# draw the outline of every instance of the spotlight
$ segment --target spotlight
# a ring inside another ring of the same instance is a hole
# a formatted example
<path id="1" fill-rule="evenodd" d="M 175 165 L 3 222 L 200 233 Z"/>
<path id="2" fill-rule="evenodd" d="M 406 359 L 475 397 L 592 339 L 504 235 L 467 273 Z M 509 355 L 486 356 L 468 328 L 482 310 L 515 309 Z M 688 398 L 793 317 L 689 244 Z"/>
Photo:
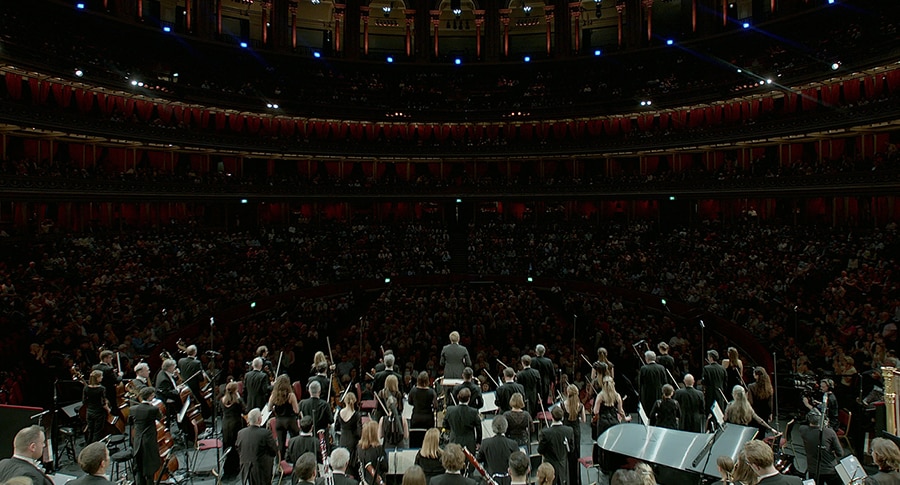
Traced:
<path id="1" fill-rule="evenodd" d="M 601 55 L 601 51 L 600 49 L 596 49 L 594 52 L 594 56 L 599 56 Z"/>
<path id="2" fill-rule="evenodd" d="M 386 59 L 387 64 L 388 63 L 392 63 L 394 62 L 394 58 L 392 56 L 388 56 Z"/>
<path id="3" fill-rule="evenodd" d="M 765 81 L 761 81 L 763 80 L 759 81 L 759 85 L 764 85 L 765 83 Z"/>
<path id="4" fill-rule="evenodd" d="M 457 204 L 462 203 L 462 199 L 461 198 L 457 198 L 456 201 Z"/>
<path id="5" fill-rule="evenodd" d="M 532 8 L 531 6 L 527 5 L 526 4 L 523 8 L 523 9 L 525 16 L 530 16 L 530 15 Z"/>
<path id="6" fill-rule="evenodd" d="M 768 84 L 772 84 L 773 82 L 773 80 L 771 79 L 767 79 L 766 82 Z"/>
<path id="7" fill-rule="evenodd" d="M 528 278 L 527 276 L 527 282 L 531 283 L 533 282 L 533 278 L 529 276 Z"/>
<path id="8" fill-rule="evenodd" d="M 248 203 L 248 199 L 241 199 L 241 204 L 246 204 Z"/>
<path id="9" fill-rule="evenodd" d="M 318 51 L 314 51 L 313 53 L 313 57 L 316 58 L 321 58 L 321 53 Z"/>
<path id="10" fill-rule="evenodd" d="M 272 107 L 274 109 L 279 109 L 279 105 L 277 104 L 273 104 Z"/>
<path id="11" fill-rule="evenodd" d="M 460 58 L 455 58 L 454 63 L 456 65 L 461 65 L 462 62 Z"/>
<path id="12" fill-rule="evenodd" d="M 138 81 L 134 80 L 133 80 L 129 83 L 133 86 L 137 86 L 138 85 Z"/>
<path id="13" fill-rule="evenodd" d="M 662 300 L 661 298 L 661 304 L 665 306 L 666 304 L 667 306 L 667 300 L 663 298 Z"/>
<path id="14" fill-rule="evenodd" d="M 383 279 L 385 284 L 389 284 L 391 282 L 391 278 L 387 277 Z"/>
<path id="15" fill-rule="evenodd" d="M 246 42 L 240 42 L 240 47 L 242 48 L 246 48 L 248 47 L 248 43 Z"/>
<path id="16" fill-rule="evenodd" d="M 143 82 L 139 82 L 137 83 L 138 87 L 144 87 L 144 83 Z"/>
<path id="17" fill-rule="evenodd" d="M 255 301 L 250 303 L 250 307 L 251 309 L 256 307 L 256 303 Z"/>
<path id="18" fill-rule="evenodd" d="M 175 72 L 172 76 L 176 78 L 179 77 L 179 73 Z"/>
<path id="19" fill-rule="evenodd" d="M 737 71 L 737 73 L 741 73 L 743 72 L 742 69 L 738 68 Z"/>
<path id="20" fill-rule="evenodd" d="M 164 26 L 162 30 L 167 33 L 171 32 L 171 27 L 169 26 Z"/>
<path id="21" fill-rule="evenodd" d="M 750 27 L 750 23 L 748 22 L 743 22 L 742 27 L 745 29 L 749 29 Z"/>
<path id="22" fill-rule="evenodd" d="M 642 106 L 646 106 L 646 101 L 641 101 L 640 104 Z"/>
<path id="23" fill-rule="evenodd" d="M 840 68 L 841 64 L 839 61 L 835 61 L 837 62 L 832 63 L 831 68 L 833 70 L 837 70 Z"/>
<path id="24" fill-rule="evenodd" d="M 532 61 L 531 60 L 530 56 L 525 56 L 524 58 L 524 62 L 528 63 L 528 62 Z"/>
<path id="25" fill-rule="evenodd" d="M 267 108 L 271 108 L 269 109 L 273 108 L 273 104 L 269 103 L 266 104 Z"/>
<path id="26" fill-rule="evenodd" d="M 828 4 L 834 4 L 835 2 L 835 0 L 828 0 Z"/>
<path id="27" fill-rule="evenodd" d="M 670 196 L 669 199 L 670 201 L 674 201 L 676 200 L 676 196 Z"/>
<path id="28" fill-rule="evenodd" d="M 670 46 L 674 44 L 674 40 L 670 39 L 669 38 L 666 42 L 666 44 Z"/>
<path id="29" fill-rule="evenodd" d="M 81 69 L 76 69 L 74 73 L 76 77 L 82 77 L 84 73 L 83 72 Z"/>
<path id="30" fill-rule="evenodd" d="M 85 4 L 80 2 L 76 4 L 76 8 L 80 10 L 86 9 L 85 8 Z"/>

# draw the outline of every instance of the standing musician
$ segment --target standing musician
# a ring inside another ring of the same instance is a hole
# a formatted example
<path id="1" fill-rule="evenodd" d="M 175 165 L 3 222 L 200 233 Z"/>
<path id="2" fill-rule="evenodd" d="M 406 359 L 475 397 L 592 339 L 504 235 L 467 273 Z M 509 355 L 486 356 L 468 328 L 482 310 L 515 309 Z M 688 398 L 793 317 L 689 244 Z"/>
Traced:
<path id="1" fill-rule="evenodd" d="M 373 385 L 373 392 L 377 394 L 384 388 L 387 377 L 394 374 L 397 378 L 398 382 L 402 381 L 403 377 L 401 374 L 394 369 L 396 358 L 392 353 L 390 354 L 386 354 L 383 359 L 384 365 L 384 369 L 375 373 Z"/>
<path id="2" fill-rule="evenodd" d="M 569 471 L 569 454 L 575 453 L 576 446 L 572 429 L 562 423 L 564 412 L 561 407 L 554 407 L 551 412 L 553 422 L 550 427 L 543 429 L 539 440 L 538 451 L 544 458 L 545 463 L 552 465 L 555 471 L 554 485 L 569 485 L 570 480 Z"/>
<path id="3" fill-rule="evenodd" d="M 705 421 L 707 414 L 704 410 L 705 397 L 702 392 L 694 387 L 694 377 L 690 374 L 686 374 L 683 381 L 684 387 L 675 391 L 674 395 L 674 399 L 679 405 L 681 409 L 681 420 L 679 424 L 681 430 L 700 433 L 703 432 Z"/>
<path id="4" fill-rule="evenodd" d="M 538 412 L 542 409 L 538 404 L 538 396 L 541 384 L 541 377 L 537 370 L 531 368 L 531 357 L 528 355 L 523 355 L 520 360 L 524 368 L 517 373 L 516 379 L 518 383 L 522 385 L 525 391 L 524 397 L 526 402 L 526 409 L 532 416 L 536 416 Z"/>
<path id="5" fill-rule="evenodd" d="M 264 362 L 262 357 L 255 357 L 251 364 L 251 370 L 246 373 L 244 377 L 244 385 L 246 396 L 247 407 L 251 409 L 255 408 L 262 409 L 268 400 L 271 389 L 271 382 L 269 377 L 263 370 Z"/>
<path id="6" fill-rule="evenodd" d="M 429 485 L 477 485 L 473 479 L 463 476 L 463 471 L 466 467 L 466 459 L 461 446 L 455 443 L 450 443 L 446 447 L 441 457 L 441 462 L 445 470 L 445 473 L 435 476 L 429 481 Z"/>
<path id="7" fill-rule="evenodd" d="M 239 431 L 236 440 L 235 447 L 239 455 L 241 468 L 241 483 L 247 485 L 270 485 L 272 481 L 272 475 L 274 459 L 277 455 L 277 447 L 271 432 L 267 429 L 261 426 L 262 417 L 260 409 L 254 408 L 249 411 L 247 419 L 249 426 Z"/>
<path id="8" fill-rule="evenodd" d="M 472 367 L 465 367 L 462 374 L 463 382 L 457 385 L 453 389 L 453 395 L 458 397 L 460 391 L 465 388 L 470 390 L 470 396 L 469 405 L 478 411 L 483 407 L 484 403 L 480 386 L 473 378 L 474 373 Z"/>
<path id="9" fill-rule="evenodd" d="M 85 440 L 87 444 L 93 443 L 100 440 L 103 435 L 103 430 L 110 408 L 106 395 L 107 395 L 105 387 L 100 383 L 104 374 L 99 370 L 92 370 L 89 379 L 88 384 L 84 387 L 82 402 L 86 410 L 86 414 L 87 426 Z"/>
<path id="10" fill-rule="evenodd" d="M 201 388 L 200 383 L 203 376 L 203 367 L 200 361 L 197 357 L 197 347 L 194 345 L 189 345 L 185 350 L 186 356 L 178 360 L 177 366 L 186 386 L 190 389 L 194 400 L 198 402 L 200 406 L 202 417 L 207 418 L 211 415 L 211 411 L 204 398 Z"/>
<path id="11" fill-rule="evenodd" d="M 78 463 L 80 468 L 87 474 L 67 483 L 73 485 L 113 485 L 113 483 L 106 478 L 106 471 L 110 463 L 110 459 L 109 452 L 105 444 L 97 442 L 87 446 L 78 454 Z"/>
<path id="12" fill-rule="evenodd" d="M 825 408 L 827 421 L 826 426 L 836 429 L 839 425 L 838 416 L 839 407 L 837 398 L 832 391 L 834 386 L 833 380 L 827 378 L 820 380 L 819 389 L 823 394 L 825 401 Z M 807 396 L 802 396 L 803 403 L 808 410 L 816 409 L 821 413 L 823 410 L 823 402 L 814 398 L 811 402 Z"/>
<path id="13" fill-rule="evenodd" d="M 149 381 L 150 369 L 149 365 L 145 362 L 141 362 L 134 366 L 134 369 L 136 377 L 132 380 L 131 387 L 133 393 L 138 394 L 142 388 L 151 386 L 150 379 Z"/>
<path id="14" fill-rule="evenodd" d="M 669 353 L 669 346 L 666 342 L 662 341 L 657 345 L 659 354 L 657 357 L 657 362 L 665 368 L 673 377 L 673 380 L 676 374 L 675 361 L 673 357 Z M 677 383 L 673 383 L 673 385 Z"/>
<path id="15" fill-rule="evenodd" d="M 269 354 L 269 351 L 266 345 L 262 345 L 257 348 L 256 353 L 256 357 L 261 359 L 262 365 L 260 369 L 269 376 L 271 382 L 275 377 L 275 370 L 270 359 L 268 358 Z"/>
<path id="16" fill-rule="evenodd" d="M 494 436 L 484 439 L 477 453 L 477 458 L 479 462 L 483 462 L 488 473 L 498 485 L 509 485 L 510 479 L 508 472 L 508 467 L 510 456 L 519 449 L 518 444 L 513 440 L 505 436 L 508 425 L 506 418 L 503 415 L 495 417 L 492 421 L 492 429 Z"/>
<path id="17" fill-rule="evenodd" d="M 14 477 L 24 476 L 30 478 L 32 485 L 54 485 L 53 481 L 38 468 L 35 464 L 42 456 L 45 448 L 46 438 L 43 428 L 35 425 L 21 429 L 16 435 L 13 442 L 13 457 L 0 460 L 0 482 L 4 482 Z"/>
<path id="18" fill-rule="evenodd" d="M 334 449 L 331 453 L 329 460 L 332 470 L 332 485 L 358 485 L 359 482 L 346 474 L 350 459 L 350 452 L 345 448 L 339 447 Z M 316 480 L 316 485 L 327 485 L 324 476 Z"/>
<path id="19" fill-rule="evenodd" d="M 299 409 L 301 416 L 310 416 L 313 420 L 313 431 L 324 430 L 327 434 L 329 425 L 333 423 L 333 417 L 331 409 L 327 401 L 320 398 L 321 391 L 321 387 L 318 382 L 314 381 L 309 383 L 308 390 L 310 394 L 309 398 L 302 400 L 299 404 Z"/>
<path id="20" fill-rule="evenodd" d="M 471 367 L 472 363 L 468 350 L 463 346 L 459 344 L 460 335 L 456 330 L 449 334 L 450 344 L 444 346 L 441 352 L 440 365 L 444 367 L 444 379 L 458 379 L 462 378 L 462 373 L 465 367 Z"/>
<path id="21" fill-rule="evenodd" d="M 155 399 L 155 389 L 151 387 L 144 387 L 139 392 L 140 404 L 131 406 L 130 417 L 133 421 L 132 432 L 134 459 L 134 469 L 135 485 L 150 485 L 154 483 L 153 476 L 162 466 L 157 435 L 156 421 L 163 419 L 160 410 L 150 402 Z"/>
<path id="22" fill-rule="evenodd" d="M 290 383 L 289 377 L 285 374 L 277 377 L 270 397 L 268 403 L 269 408 L 276 417 L 275 426 L 280 456 L 284 457 L 288 432 L 293 437 L 297 436 L 300 431 L 297 422 L 299 412 L 299 405 Z"/>
<path id="23" fill-rule="evenodd" d="M 638 378 L 638 382 L 640 397 L 640 403 L 643 408 L 645 413 L 649 414 L 657 400 L 662 397 L 662 387 L 667 381 L 667 375 L 664 367 L 656 362 L 656 353 L 648 349 L 644 354 L 645 365 L 641 367 Z"/>
<path id="24" fill-rule="evenodd" d="M 117 394 L 116 387 L 118 383 L 122 381 L 123 372 L 117 372 L 112 365 L 112 360 L 115 354 L 109 350 L 103 350 L 100 354 L 100 362 L 92 367 L 92 371 L 96 370 L 102 372 L 102 378 L 101 383 L 105 389 L 107 402 L 113 404 L 109 406 L 112 413 L 118 415 L 119 413 L 118 406 L 114 405 L 117 403 Z"/>
<path id="25" fill-rule="evenodd" d="M 450 430 L 450 442 L 458 444 L 472 450 L 476 450 L 476 444 L 481 441 L 482 433 L 482 428 L 480 415 L 478 411 L 468 405 L 471 395 L 468 389 L 463 388 L 458 395 L 458 405 L 450 406 L 447 411 L 445 419 L 445 424 Z"/>
<path id="26" fill-rule="evenodd" d="M 509 367 L 504 368 L 502 377 L 503 383 L 497 388 L 496 395 L 496 403 L 499 409 L 498 415 L 511 410 L 510 399 L 514 393 L 518 393 L 524 396 L 525 394 L 525 390 L 523 386 L 515 382 L 515 371 Z"/>
<path id="27" fill-rule="evenodd" d="M 726 378 L 726 372 L 723 366 L 717 362 L 719 357 L 718 353 L 714 348 L 707 351 L 707 364 L 703 369 L 701 381 L 704 387 L 705 401 L 705 406 L 704 411 L 708 417 L 711 412 L 712 404 L 717 403 L 723 412 L 726 404 L 725 401 L 724 389 Z"/>
<path id="28" fill-rule="evenodd" d="M 317 464 L 314 452 L 306 452 L 297 459 L 293 467 L 292 478 L 291 485 L 315 485 L 317 473 Z"/>
<path id="29" fill-rule="evenodd" d="M 163 363 L 161 369 L 157 375 L 156 382 L 156 393 L 164 402 L 170 424 L 175 423 L 177 415 L 182 405 L 180 394 L 180 390 L 176 382 L 176 362 L 172 359 L 166 359 Z M 173 432 L 176 426 L 172 426 Z"/>
<path id="30" fill-rule="evenodd" d="M 510 455 L 508 462 L 508 470 L 510 478 L 510 482 L 509 485 L 526 485 L 528 482 L 528 476 L 531 470 L 529 457 L 524 452 L 517 450 Z"/>
<path id="31" fill-rule="evenodd" d="M 536 357 L 532 358 L 531 366 L 541 375 L 541 382 L 540 393 L 544 400 L 553 398 L 550 393 L 551 384 L 555 383 L 555 373 L 552 361 L 547 357 L 545 357 L 546 349 L 544 345 L 538 344 L 535 348 Z"/>
<path id="32" fill-rule="evenodd" d="M 307 385 L 314 381 L 319 382 L 321 389 L 326 389 L 330 387 L 330 380 L 327 372 L 329 366 L 327 362 L 320 362 L 316 364 L 316 372 L 314 375 L 310 376 L 307 382 Z"/>

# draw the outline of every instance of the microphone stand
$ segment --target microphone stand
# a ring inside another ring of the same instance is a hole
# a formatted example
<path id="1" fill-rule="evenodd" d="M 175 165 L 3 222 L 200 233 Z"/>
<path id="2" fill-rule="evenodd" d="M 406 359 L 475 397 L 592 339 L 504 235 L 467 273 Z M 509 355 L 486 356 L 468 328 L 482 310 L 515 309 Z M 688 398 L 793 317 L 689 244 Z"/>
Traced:
<path id="1" fill-rule="evenodd" d="M 218 385 L 213 379 L 217 379 L 218 373 L 216 372 L 215 355 L 211 355 L 210 359 L 213 376 L 210 380 L 210 384 L 213 389 L 211 408 L 212 418 L 211 422 L 212 432 L 212 438 L 215 439 L 218 434 L 217 425 L 217 414 L 219 407 L 219 401 L 217 397 Z M 217 477 L 222 474 L 221 464 L 220 447 L 217 442 L 216 451 L 216 468 L 215 472 Z M 214 317 L 210 317 L 210 341 L 209 345 L 211 350 L 213 348 L 214 336 L 214 326 L 215 322 Z"/>
<path id="2" fill-rule="evenodd" d="M 828 408 L 828 393 L 823 393 L 822 411 L 819 424 L 819 441 L 817 449 L 817 465 L 815 475 L 815 483 L 821 483 L 820 478 L 821 470 L 822 450 L 824 442 L 824 434 L 825 418 Z"/>

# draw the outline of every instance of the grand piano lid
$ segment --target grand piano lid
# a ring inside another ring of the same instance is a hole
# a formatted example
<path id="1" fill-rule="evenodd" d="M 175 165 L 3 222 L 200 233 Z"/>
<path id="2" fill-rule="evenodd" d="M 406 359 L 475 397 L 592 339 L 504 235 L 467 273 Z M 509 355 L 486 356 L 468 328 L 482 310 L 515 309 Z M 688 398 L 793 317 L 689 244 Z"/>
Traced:
<path id="1" fill-rule="evenodd" d="M 724 455 L 736 460 L 744 443 L 752 439 L 757 434 L 757 429 L 729 423 L 716 440 L 707 459 L 704 449 L 715 435 L 683 431 L 644 425 L 636 423 L 622 423 L 611 427 L 596 439 L 597 445 L 602 449 L 649 462 L 683 470 L 719 477 L 716 461 L 717 457 Z"/>

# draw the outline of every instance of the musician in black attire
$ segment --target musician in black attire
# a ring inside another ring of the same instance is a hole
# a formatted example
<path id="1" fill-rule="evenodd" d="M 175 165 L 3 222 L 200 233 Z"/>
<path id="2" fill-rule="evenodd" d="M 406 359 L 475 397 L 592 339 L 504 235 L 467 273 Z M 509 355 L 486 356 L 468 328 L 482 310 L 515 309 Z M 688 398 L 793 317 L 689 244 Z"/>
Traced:
<path id="1" fill-rule="evenodd" d="M 314 433 L 320 430 L 328 431 L 329 425 L 333 423 L 333 416 L 329 404 L 320 398 L 321 388 L 317 381 L 309 382 L 308 389 L 310 397 L 301 401 L 299 407 L 301 416 L 310 416 L 313 420 L 313 429 Z"/>
<path id="2" fill-rule="evenodd" d="M 669 345 L 665 342 L 660 342 L 657 347 L 659 352 L 657 358 L 657 362 L 665 368 L 672 377 L 670 380 L 675 378 L 676 373 L 675 362 L 674 358 L 668 353 L 669 349 Z"/>
<path id="3" fill-rule="evenodd" d="M 327 389 L 331 386 L 329 378 L 327 374 L 328 366 L 328 362 L 319 362 L 316 366 L 316 373 L 308 378 L 307 383 L 307 387 L 311 382 L 315 381 L 319 383 L 321 389 Z"/>
<path id="4" fill-rule="evenodd" d="M 149 364 L 145 362 L 141 362 L 134 366 L 134 370 L 136 377 L 132 381 L 131 388 L 135 394 L 139 394 L 140 389 L 147 387 L 152 385 L 149 378 L 150 372 Z"/>
<path id="5" fill-rule="evenodd" d="M 53 481 L 39 469 L 35 466 L 35 461 L 41 459 L 45 446 L 46 438 L 43 428 L 35 425 L 21 429 L 16 435 L 13 442 L 14 453 L 12 457 L 0 460 L 0 484 L 14 477 L 24 476 L 30 478 L 32 485 L 54 485 Z"/>
<path id="6" fill-rule="evenodd" d="M 828 485 L 842 485 L 843 482 L 835 470 L 835 466 L 843 456 L 843 450 L 834 430 L 828 427 L 820 428 L 820 422 L 823 416 L 819 410 L 813 408 L 807 415 L 808 425 L 801 425 L 799 429 L 806 453 L 808 476 L 816 479 L 816 483 Z"/>
<path id="7" fill-rule="evenodd" d="M 510 485 L 526 485 L 528 482 L 528 475 L 530 472 L 530 461 L 527 455 L 523 451 L 517 450 L 511 454 L 508 461 L 508 470 L 510 478 Z"/>
<path id="8" fill-rule="evenodd" d="M 461 446 L 455 443 L 451 443 L 446 446 L 441 459 L 445 472 L 430 479 L 429 485 L 476 485 L 475 481 L 462 475 L 462 471 L 466 468 L 466 459 Z"/>
<path id="9" fill-rule="evenodd" d="M 97 370 L 93 370 L 90 374 L 88 384 L 84 387 L 83 392 L 82 404 L 85 408 L 86 412 L 86 427 L 85 442 L 88 444 L 93 443 L 99 440 L 103 437 L 103 429 L 106 423 L 109 410 L 109 406 L 107 400 L 105 387 L 100 384 L 103 375 L 101 371 Z"/>
<path id="10" fill-rule="evenodd" d="M 726 403 L 724 389 L 726 378 L 726 372 L 723 366 L 717 362 L 719 356 L 716 350 L 712 349 L 707 351 L 707 360 L 708 364 L 703 368 L 702 377 L 702 383 L 704 387 L 705 403 L 704 412 L 708 415 L 712 413 L 711 409 L 714 402 L 718 404 L 720 409 L 724 411 Z"/>
<path id="11" fill-rule="evenodd" d="M 826 378 L 821 380 L 819 384 L 819 389 L 825 400 L 825 410 L 827 419 L 826 426 L 836 430 L 839 425 L 838 417 L 839 407 L 838 401 L 836 395 L 832 391 L 834 387 L 834 382 L 830 379 Z M 802 396 L 803 403 L 809 410 L 816 409 L 822 413 L 823 408 L 823 402 L 816 399 L 810 401 L 808 397 Z"/>
<path id="12" fill-rule="evenodd" d="M 114 485 L 111 481 L 106 478 L 106 471 L 110 463 L 110 459 L 109 452 L 104 443 L 97 442 L 88 445 L 78 454 L 78 463 L 80 468 L 87 474 L 66 483 L 69 485 Z"/>
<path id="13" fill-rule="evenodd" d="M 272 388 L 269 376 L 262 370 L 264 365 L 262 357 L 255 357 L 251 364 L 252 369 L 245 374 L 244 379 L 244 385 L 246 396 L 246 406 L 251 409 L 255 408 L 260 409 L 264 408 L 269 398 L 269 394 Z"/>
<path id="14" fill-rule="evenodd" d="M 555 383 L 555 372 L 553 364 L 549 358 L 545 356 L 546 350 L 544 345 L 538 344 L 535 349 L 536 356 L 531 360 L 531 367 L 538 371 L 541 377 L 541 383 L 540 394 L 545 399 L 552 399 L 550 392 L 551 384 Z"/>
<path id="15" fill-rule="evenodd" d="M 492 429 L 494 436 L 483 440 L 477 454 L 477 460 L 485 464 L 486 470 L 490 477 L 496 481 L 498 485 L 509 485 L 510 479 L 508 472 L 509 458 L 511 454 L 519 449 L 517 443 L 513 440 L 505 436 L 508 424 L 505 417 L 501 415 L 494 418 L 492 422 Z"/>
<path id="16" fill-rule="evenodd" d="M 662 389 L 662 396 L 654 405 L 649 414 L 650 425 L 660 427 L 672 429 L 679 429 L 679 425 L 681 417 L 681 411 L 679 403 L 672 398 L 674 394 L 674 388 L 669 384 L 665 384 Z"/>
<path id="17" fill-rule="evenodd" d="M 681 409 L 681 420 L 679 426 L 680 430 L 700 433 L 703 432 L 707 414 L 704 410 L 705 397 L 702 392 L 694 387 L 694 377 L 690 374 L 685 374 L 684 381 L 685 387 L 675 391 L 673 399 L 678 403 Z"/>
<path id="18" fill-rule="evenodd" d="M 521 362 L 523 366 L 523 370 L 519 371 L 516 378 L 518 383 L 522 385 L 525 391 L 524 397 L 526 402 L 526 409 L 533 417 L 542 410 L 538 403 L 538 395 L 540 391 L 541 381 L 541 377 L 537 370 L 531 368 L 531 358 L 528 354 L 521 357 Z M 542 399 L 546 399 L 546 396 L 541 396 Z"/>
<path id="19" fill-rule="evenodd" d="M 553 422 L 550 427 L 543 429 L 539 440 L 538 451 L 544 458 L 544 462 L 548 463 L 553 466 L 556 475 L 554 485 L 569 485 L 569 455 L 576 452 L 577 445 L 574 441 L 574 434 L 571 428 L 562 423 L 564 413 L 561 407 L 554 407 L 551 412 Z"/>
<path id="20" fill-rule="evenodd" d="M 474 373 L 472 367 L 465 367 L 462 374 L 463 382 L 455 386 L 452 391 L 454 396 L 458 399 L 459 392 L 463 389 L 469 389 L 470 395 L 469 405 L 475 409 L 480 410 L 484 403 L 480 387 L 473 379 Z"/>
<path id="21" fill-rule="evenodd" d="M 118 408 L 115 404 L 117 401 L 117 394 L 116 387 L 122 380 L 122 372 L 117 372 L 113 367 L 111 363 L 115 353 L 109 350 L 105 350 L 100 353 L 100 362 L 92 367 L 92 371 L 97 370 L 102 373 L 102 379 L 100 383 L 105 389 L 107 402 L 111 403 L 110 410 L 115 416 L 120 414 Z"/>
<path id="22" fill-rule="evenodd" d="M 226 385 L 224 395 L 221 399 L 223 421 L 222 419 L 223 450 L 233 447 L 236 441 L 238 432 L 243 428 L 243 415 L 245 410 L 243 401 L 238 392 L 239 387 L 237 382 L 230 382 Z M 230 452 L 227 457 L 223 467 L 223 473 L 225 479 L 236 477 L 239 472 L 239 458 L 236 453 Z"/>
<path id="23" fill-rule="evenodd" d="M 155 396 L 155 389 L 151 387 L 144 387 L 139 392 L 140 403 L 132 406 L 130 410 L 130 418 L 133 422 L 132 431 L 132 442 L 134 457 L 134 467 L 135 485 L 149 485 L 154 483 L 153 476 L 162 466 L 157 438 L 156 421 L 162 419 L 161 411 L 151 403 Z"/>
<path id="24" fill-rule="evenodd" d="M 524 396 L 525 392 L 524 387 L 514 381 L 516 373 L 512 368 L 508 367 L 503 370 L 502 378 L 504 382 L 497 388 L 496 395 L 496 403 L 499 409 L 499 415 L 511 410 L 511 408 L 509 401 L 513 394 L 518 393 Z"/>
<path id="25" fill-rule="evenodd" d="M 322 461 L 319 455 L 320 448 L 319 441 L 312 431 L 313 423 L 313 419 L 309 416 L 304 416 L 300 421 L 300 431 L 299 435 L 292 437 L 289 442 L 287 448 L 287 452 L 283 459 L 292 464 L 304 454 L 308 452 L 312 452 L 318 461 Z"/>
<path id="26" fill-rule="evenodd" d="M 175 380 L 176 361 L 168 359 L 163 362 L 162 367 L 157 376 L 155 394 L 165 403 L 167 417 L 170 423 L 174 423 L 183 403 L 181 402 L 180 393 Z M 173 430 L 177 427 L 173 425 L 171 427 Z"/>
<path id="27" fill-rule="evenodd" d="M 412 413 L 410 418 L 409 427 L 426 430 L 435 426 L 435 411 L 437 404 L 437 399 L 436 392 L 430 386 L 430 379 L 427 371 L 423 371 L 418 374 L 415 387 L 411 389 L 408 395 L 408 399 L 412 407 Z M 411 446 L 415 446 L 411 442 Z"/>
<path id="28" fill-rule="evenodd" d="M 470 394 L 469 390 L 464 388 L 460 392 L 458 396 L 458 405 L 449 407 L 446 413 L 445 424 L 450 430 L 450 442 L 465 447 L 471 451 L 476 449 L 476 444 L 481 441 L 482 431 L 481 420 L 479 412 L 474 408 L 469 406 Z"/>
<path id="29" fill-rule="evenodd" d="M 354 479 L 346 474 L 350 458 L 350 453 L 346 448 L 338 447 L 331 452 L 329 459 L 329 463 L 332 469 L 332 479 L 331 481 L 333 485 L 359 485 L 359 481 Z M 326 481 L 323 476 L 316 480 L 316 485 L 326 485 Z"/>
<path id="30" fill-rule="evenodd" d="M 387 377 L 394 374 L 397 378 L 398 382 L 403 382 L 403 376 L 394 369 L 395 357 L 392 353 L 390 354 L 386 354 L 383 359 L 384 365 L 384 369 L 376 372 L 373 384 L 373 392 L 377 394 L 384 388 Z"/>
<path id="31" fill-rule="evenodd" d="M 271 485 L 274 459 L 277 455 L 277 446 L 271 432 L 267 429 L 261 426 L 262 417 L 259 409 L 255 408 L 248 413 L 247 419 L 249 426 L 239 431 L 235 445 L 240 458 L 241 472 L 241 483 L 247 485 Z"/>
<path id="32" fill-rule="evenodd" d="M 200 383 L 203 378 L 203 368 L 201 363 L 197 356 L 197 347 L 194 345 L 190 345 L 185 349 L 186 356 L 178 360 L 177 366 L 185 384 L 191 391 L 194 402 L 199 402 L 202 416 L 207 419 L 211 414 L 210 409 L 204 398 Z"/>
<path id="33" fill-rule="evenodd" d="M 311 452 L 307 452 L 300 456 L 296 461 L 293 466 L 292 481 L 292 485 L 313 485 L 316 483 L 317 467 L 315 454 Z"/>
<path id="34" fill-rule="evenodd" d="M 662 395 L 662 386 L 666 383 L 667 379 L 665 368 L 656 362 L 656 353 L 648 349 L 644 354 L 645 365 L 641 367 L 638 378 L 638 383 L 640 398 L 640 403 L 645 413 L 650 413 L 656 401 L 660 399 Z"/>

